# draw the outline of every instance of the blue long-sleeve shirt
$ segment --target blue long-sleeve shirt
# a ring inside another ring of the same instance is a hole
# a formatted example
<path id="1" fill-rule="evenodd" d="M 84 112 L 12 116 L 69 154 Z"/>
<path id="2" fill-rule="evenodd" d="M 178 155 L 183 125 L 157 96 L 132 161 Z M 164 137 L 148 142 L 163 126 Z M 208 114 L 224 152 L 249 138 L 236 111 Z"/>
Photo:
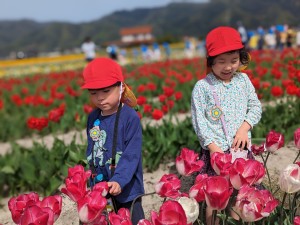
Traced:
<path id="1" fill-rule="evenodd" d="M 202 148 L 208 150 L 208 145 L 214 143 L 220 147 L 224 151 L 228 150 L 232 144 L 233 138 L 237 131 L 244 121 L 248 122 L 252 127 L 258 123 L 261 118 L 262 111 L 261 104 L 255 92 L 255 89 L 247 75 L 244 73 L 236 73 L 228 84 L 216 78 L 212 73 L 207 75 L 216 91 L 217 98 L 219 99 L 220 107 L 224 114 L 224 119 L 226 124 L 229 140 L 227 140 L 222 127 L 221 119 L 215 121 L 211 116 L 211 110 L 216 104 L 211 90 L 208 83 L 205 79 L 199 80 L 195 85 L 192 93 L 191 106 L 192 121 L 194 129 L 197 135 Z M 248 133 L 249 138 L 251 138 L 251 130 Z"/>
<path id="2" fill-rule="evenodd" d="M 112 151 L 114 128 L 116 114 L 106 116 L 102 116 L 100 110 L 96 109 L 89 114 L 87 125 L 87 129 L 88 145 L 86 153 L 88 162 L 91 165 L 93 161 L 92 158 L 92 151 L 94 148 L 94 164 L 96 167 L 97 174 L 103 173 L 105 181 L 114 181 L 120 184 L 122 191 L 120 194 L 115 197 L 118 202 L 123 203 L 131 201 L 139 195 L 144 194 L 143 176 L 142 157 L 142 129 L 139 117 L 134 109 L 124 104 L 121 110 L 119 119 L 117 139 L 116 156 L 116 168 L 113 176 L 111 178 L 111 172 L 110 168 L 111 164 Z M 95 125 L 94 123 L 98 118 L 100 122 L 99 128 L 100 134 L 99 140 L 93 141 L 90 135 L 90 131 Z"/>

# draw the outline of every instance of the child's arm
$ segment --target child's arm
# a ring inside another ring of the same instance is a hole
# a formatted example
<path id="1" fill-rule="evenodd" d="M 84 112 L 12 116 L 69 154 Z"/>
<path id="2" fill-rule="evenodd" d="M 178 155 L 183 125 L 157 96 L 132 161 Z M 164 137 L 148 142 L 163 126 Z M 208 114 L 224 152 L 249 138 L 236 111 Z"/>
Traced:
<path id="1" fill-rule="evenodd" d="M 252 129 L 254 125 L 255 125 L 259 122 L 261 118 L 262 110 L 261 104 L 258 98 L 253 85 L 250 80 L 246 74 L 244 74 L 244 76 L 246 84 L 246 88 L 248 95 L 247 109 L 247 113 L 245 117 L 245 121 L 250 125 L 250 129 Z"/>
<path id="2" fill-rule="evenodd" d="M 132 181 L 133 176 L 137 176 L 136 172 L 139 168 L 141 160 L 142 154 L 142 129 L 139 117 L 137 116 L 128 122 L 127 126 L 125 133 L 125 148 L 121 155 L 120 159 L 117 164 L 114 175 L 108 182 L 115 182 L 119 184 L 122 191 L 124 187 Z"/>

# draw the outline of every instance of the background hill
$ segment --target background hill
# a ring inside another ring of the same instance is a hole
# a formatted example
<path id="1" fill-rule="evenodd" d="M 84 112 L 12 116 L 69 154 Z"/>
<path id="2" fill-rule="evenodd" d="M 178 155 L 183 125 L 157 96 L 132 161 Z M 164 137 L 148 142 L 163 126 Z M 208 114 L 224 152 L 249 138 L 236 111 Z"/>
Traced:
<path id="1" fill-rule="evenodd" d="M 120 28 L 149 24 L 153 25 L 153 32 L 159 42 L 168 39 L 169 41 L 181 39 L 185 35 L 194 36 L 203 38 L 210 29 L 220 25 L 228 25 L 236 27 L 236 21 L 242 21 L 246 28 L 251 29 L 255 29 L 260 25 L 266 28 L 276 24 L 286 24 L 295 27 L 300 25 L 300 0 L 212 0 L 207 3 L 172 3 L 164 7 L 150 8 L 142 8 L 129 11 L 127 10 L 117 11 L 109 15 L 94 21 L 87 23 L 74 24 L 70 23 L 58 22 L 40 23 L 30 20 L 8 21 L 0 21 L 0 57 L 6 57 L 11 51 L 23 51 L 35 54 L 41 52 L 47 52 L 57 50 L 62 51 L 79 47 L 85 36 L 91 36 L 98 46 L 106 42 L 120 39 L 119 32 Z"/>

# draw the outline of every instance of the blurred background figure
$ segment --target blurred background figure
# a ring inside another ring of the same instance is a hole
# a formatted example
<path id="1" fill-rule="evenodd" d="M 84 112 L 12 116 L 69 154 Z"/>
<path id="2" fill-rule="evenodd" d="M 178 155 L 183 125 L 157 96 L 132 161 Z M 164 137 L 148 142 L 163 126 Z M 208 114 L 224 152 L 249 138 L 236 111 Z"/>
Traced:
<path id="1" fill-rule="evenodd" d="M 263 27 L 261 26 L 260 25 L 257 29 L 258 37 L 257 49 L 260 50 L 262 50 L 264 46 L 264 38 L 265 32 Z"/>
<path id="2" fill-rule="evenodd" d="M 205 57 L 206 55 L 205 42 L 206 41 L 201 38 L 199 38 L 199 40 L 197 42 L 197 47 L 196 45 L 197 52 L 200 57 Z"/>
<path id="3" fill-rule="evenodd" d="M 300 50 L 300 27 L 298 27 L 298 29 L 296 33 L 296 45 Z"/>
<path id="4" fill-rule="evenodd" d="M 189 37 L 185 37 L 184 39 L 185 47 L 184 49 L 185 57 L 190 58 L 192 58 L 194 55 L 194 51 L 195 47 L 193 42 L 192 41 Z"/>
<path id="5" fill-rule="evenodd" d="M 237 23 L 238 29 L 237 29 L 240 34 L 242 42 L 242 43 L 245 47 L 246 48 L 247 48 L 248 38 L 247 31 L 245 27 L 243 25 L 241 21 L 238 21 Z"/>
<path id="6" fill-rule="evenodd" d="M 267 48 L 270 49 L 275 49 L 276 47 L 276 39 L 275 30 L 276 30 L 274 26 L 271 26 L 267 34 L 265 35 L 264 40 Z"/>
<path id="7" fill-rule="evenodd" d="M 154 42 L 152 48 L 153 46 L 153 59 L 154 61 L 158 61 L 161 60 L 161 53 L 160 48 L 158 44 L 159 43 Z"/>
<path id="8" fill-rule="evenodd" d="M 120 53 L 118 59 L 119 57 L 120 64 L 123 65 L 127 64 L 128 60 L 127 62 L 127 50 L 125 48 L 121 48 L 123 49 L 120 49 Z"/>
<path id="9" fill-rule="evenodd" d="M 171 50 L 168 42 L 164 42 L 163 45 L 164 50 L 165 54 L 166 60 L 169 60 L 171 55 Z"/>
<path id="10" fill-rule="evenodd" d="M 118 47 L 114 44 L 109 45 L 106 49 L 107 53 L 108 53 L 110 58 L 117 61 L 118 59 Z"/>
<path id="11" fill-rule="evenodd" d="M 84 41 L 81 46 L 81 49 L 85 56 L 85 60 L 88 62 L 92 61 L 96 56 L 96 47 L 95 43 L 91 40 L 91 37 L 86 37 L 84 40 Z"/>

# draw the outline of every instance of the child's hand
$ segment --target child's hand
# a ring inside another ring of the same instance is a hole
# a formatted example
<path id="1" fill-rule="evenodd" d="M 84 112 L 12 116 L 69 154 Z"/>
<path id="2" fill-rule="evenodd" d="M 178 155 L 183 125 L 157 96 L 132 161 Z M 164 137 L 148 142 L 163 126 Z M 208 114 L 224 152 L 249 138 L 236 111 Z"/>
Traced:
<path id="1" fill-rule="evenodd" d="M 232 144 L 232 148 L 234 148 L 236 150 L 240 149 L 241 151 L 244 150 L 245 147 L 248 147 L 249 149 L 249 143 L 248 132 L 251 128 L 250 124 L 247 122 L 245 120 L 237 131 L 234 139 Z"/>
<path id="2" fill-rule="evenodd" d="M 109 189 L 109 193 L 114 196 L 115 196 L 121 193 L 121 188 L 119 184 L 120 183 L 118 183 L 114 181 L 110 182 L 107 182 Z"/>

